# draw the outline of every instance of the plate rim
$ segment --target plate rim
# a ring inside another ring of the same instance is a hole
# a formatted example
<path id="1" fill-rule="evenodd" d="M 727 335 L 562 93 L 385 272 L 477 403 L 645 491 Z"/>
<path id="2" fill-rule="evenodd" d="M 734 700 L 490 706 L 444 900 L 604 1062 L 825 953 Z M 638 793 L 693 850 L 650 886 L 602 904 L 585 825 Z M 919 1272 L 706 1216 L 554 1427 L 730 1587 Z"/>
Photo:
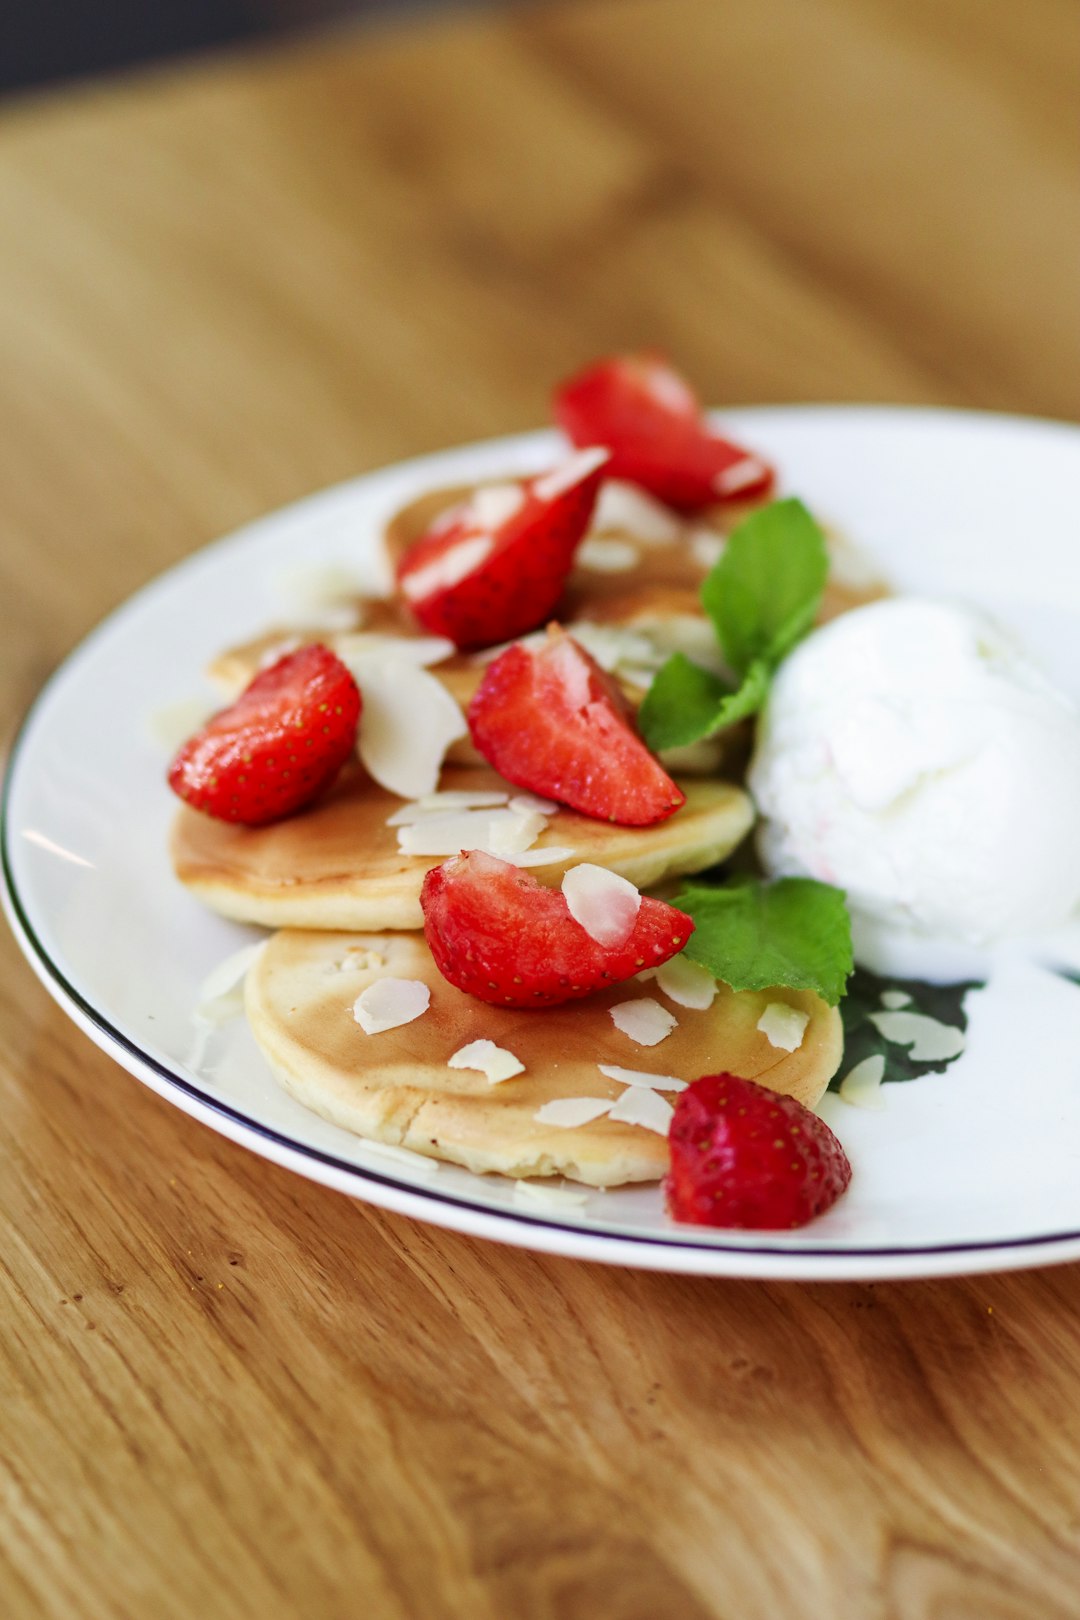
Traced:
<path id="1" fill-rule="evenodd" d="M 20 950 L 50 996 L 85 1035 L 133 1077 L 180 1110 L 264 1159 L 361 1201 L 446 1229 L 552 1255 L 677 1274 L 795 1282 L 838 1281 L 855 1282 L 972 1274 L 1068 1262 L 1080 1258 L 1080 1230 L 949 1243 L 848 1248 L 780 1247 L 764 1242 L 697 1241 L 680 1233 L 619 1235 L 549 1218 L 538 1210 L 493 1209 L 452 1192 L 409 1183 L 297 1140 L 202 1090 L 180 1070 L 147 1051 L 75 987 L 39 937 L 17 884 L 11 854 L 10 801 L 20 762 L 47 701 L 86 651 L 127 615 L 193 565 L 242 540 L 269 521 L 291 516 L 381 474 L 405 475 L 431 461 L 499 449 L 501 453 L 535 448 L 555 432 L 549 428 L 446 447 L 379 467 L 316 490 L 261 515 L 190 552 L 118 603 L 71 648 L 30 700 L 4 751 L 0 817 L 0 901 Z M 823 415 L 958 421 L 1050 432 L 1076 439 L 1080 426 L 1055 419 L 949 407 L 809 403 L 771 406 L 726 407 L 718 416 L 786 418 Z"/>

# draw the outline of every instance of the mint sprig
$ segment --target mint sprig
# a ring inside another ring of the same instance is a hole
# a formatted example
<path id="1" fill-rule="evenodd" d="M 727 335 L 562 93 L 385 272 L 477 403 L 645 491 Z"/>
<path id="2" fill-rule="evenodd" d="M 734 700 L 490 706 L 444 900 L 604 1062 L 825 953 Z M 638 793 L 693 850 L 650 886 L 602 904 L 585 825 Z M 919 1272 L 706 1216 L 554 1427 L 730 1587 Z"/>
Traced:
<path id="1" fill-rule="evenodd" d="M 757 990 L 778 987 L 814 990 L 832 1007 L 840 1002 L 853 967 L 850 921 L 843 891 L 807 878 L 784 878 L 774 881 L 739 880 L 721 887 L 689 885 L 672 903 L 692 918 L 696 927 L 685 948 L 685 954 L 736 990 Z"/>
<path id="2" fill-rule="evenodd" d="M 648 745 L 657 750 L 694 743 L 756 712 L 764 703 L 773 671 L 792 648 L 812 627 L 826 581 L 828 561 L 824 535 L 801 501 L 791 498 L 773 502 L 753 513 L 731 533 L 723 553 L 701 586 L 701 602 L 714 625 L 725 661 L 739 680 L 731 687 L 678 652 L 666 661 L 655 678 L 639 712 L 639 726 Z"/>

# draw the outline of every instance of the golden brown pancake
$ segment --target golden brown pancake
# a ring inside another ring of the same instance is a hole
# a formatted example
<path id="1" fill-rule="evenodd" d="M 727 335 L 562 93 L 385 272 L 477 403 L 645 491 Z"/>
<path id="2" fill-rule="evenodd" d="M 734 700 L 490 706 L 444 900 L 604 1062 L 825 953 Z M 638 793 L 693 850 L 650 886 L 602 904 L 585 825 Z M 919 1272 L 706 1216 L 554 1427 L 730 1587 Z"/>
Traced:
<path id="1" fill-rule="evenodd" d="M 172 827 L 171 854 L 177 876 L 205 903 L 230 918 L 272 926 L 371 931 L 421 928 L 420 889 L 425 872 L 446 857 L 415 857 L 400 853 L 395 830 L 385 823 L 403 801 L 377 787 L 358 766 L 350 769 L 326 796 L 299 815 L 256 829 L 221 821 L 184 806 Z M 643 889 L 667 876 L 700 871 L 725 858 L 748 833 L 754 815 L 750 799 L 739 787 L 724 781 L 682 781 L 687 803 L 668 820 L 652 827 L 620 827 L 561 809 L 552 815 L 536 847 L 571 847 L 575 855 L 535 870 L 540 880 L 558 885 L 568 866 L 589 862 L 611 868 Z M 449 768 L 442 773 L 441 791 L 515 790 L 492 770 Z"/>
<path id="2" fill-rule="evenodd" d="M 654 983 L 629 982 L 565 1006 L 534 1011 L 492 1007 L 462 993 L 442 978 L 421 935 L 366 936 L 288 931 L 274 936 L 247 977 L 245 999 L 250 1028 L 278 1080 L 297 1100 L 334 1123 L 371 1140 L 403 1147 L 477 1171 L 519 1177 L 563 1175 L 598 1187 L 656 1180 L 668 1169 L 668 1139 L 648 1129 L 604 1119 L 567 1129 L 536 1121 L 539 1107 L 558 1098 L 619 1098 L 626 1088 L 598 1072 L 599 1062 L 689 1080 L 726 1069 L 814 1106 L 840 1062 L 842 1035 L 839 1014 L 809 991 L 733 992 L 723 984 L 707 1012 L 671 1005 L 679 1024 L 659 1045 L 644 1049 L 616 1029 L 607 1009 L 620 1002 L 647 995 L 668 1004 Z M 430 1008 L 413 1022 L 372 1036 L 364 1033 L 351 1015 L 355 999 L 368 985 L 385 976 L 422 981 L 431 988 Z M 480 1072 L 447 1068 L 450 1055 L 477 1039 L 492 1040 L 524 1063 L 524 1073 L 493 1086 Z M 779 1000 L 810 1014 L 801 1046 L 791 1054 L 775 1047 L 755 1027 L 766 1006 Z"/>

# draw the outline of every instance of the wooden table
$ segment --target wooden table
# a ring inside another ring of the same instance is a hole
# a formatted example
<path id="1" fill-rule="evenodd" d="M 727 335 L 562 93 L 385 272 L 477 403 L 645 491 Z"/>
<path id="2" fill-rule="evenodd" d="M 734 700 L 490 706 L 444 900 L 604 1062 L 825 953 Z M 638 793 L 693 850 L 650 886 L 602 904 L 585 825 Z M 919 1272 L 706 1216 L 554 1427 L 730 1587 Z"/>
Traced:
<path id="1" fill-rule="evenodd" d="M 143 581 L 220 532 L 315 487 L 407 453 L 543 422 L 551 381 L 599 350 L 650 342 L 666 346 L 715 402 L 836 399 L 940 402 L 1079 415 L 1075 114 L 1077 17 L 1070 0 L 586 0 L 358 35 L 9 104 L 0 117 L 0 549 L 4 718 L 10 721 L 80 634 Z M 7 1618 L 267 1616 L 597 1620 L 1076 1616 L 1080 1611 L 1080 1269 L 878 1287 L 725 1284 L 605 1270 L 482 1245 L 380 1214 L 270 1167 L 177 1113 L 92 1049 L 45 997 L 5 936 L 2 951 L 0 1609 Z"/>

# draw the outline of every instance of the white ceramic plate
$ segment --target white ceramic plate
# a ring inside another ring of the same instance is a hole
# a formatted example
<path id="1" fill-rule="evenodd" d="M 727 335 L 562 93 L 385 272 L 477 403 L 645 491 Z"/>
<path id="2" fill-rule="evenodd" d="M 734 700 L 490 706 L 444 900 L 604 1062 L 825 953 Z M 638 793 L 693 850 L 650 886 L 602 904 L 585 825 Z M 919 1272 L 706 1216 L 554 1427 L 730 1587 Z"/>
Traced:
<path id="1" fill-rule="evenodd" d="M 164 756 L 147 729 L 151 712 L 202 691 L 200 670 L 220 647 L 263 628 L 281 613 L 273 576 L 291 562 L 368 559 L 381 518 L 425 487 L 541 468 L 553 459 L 561 441 L 548 432 L 435 455 L 356 480 L 266 518 L 195 556 L 143 590 L 88 638 L 44 689 L 16 741 L 7 774 L 2 830 L 6 909 L 23 949 L 47 989 L 91 1039 L 162 1097 L 270 1160 L 377 1205 L 465 1232 L 573 1257 L 710 1275 L 802 1279 L 875 1279 L 1016 1267 L 1080 1257 L 1080 989 L 1033 958 L 1015 957 L 969 998 L 969 1048 L 946 1073 L 887 1087 L 881 1113 L 850 1108 L 831 1095 L 822 1106 L 854 1162 L 853 1188 L 828 1216 L 796 1235 L 714 1233 L 669 1223 L 656 1188 L 590 1194 L 584 1205 L 557 1210 L 524 1205 L 508 1183 L 442 1165 L 423 1173 L 387 1158 L 303 1109 L 277 1089 L 241 1019 L 200 1040 L 191 1016 L 199 983 L 225 955 L 257 934 L 207 913 L 172 879 L 164 850 L 173 804 L 163 782 Z M 1080 695 L 1080 541 L 1074 516 L 1080 481 L 1080 431 L 1057 424 L 939 411 L 821 407 L 738 411 L 722 418 L 733 434 L 775 460 L 784 484 L 861 544 L 898 588 L 957 595 L 983 604 L 1021 632 L 1061 684 Z"/>

